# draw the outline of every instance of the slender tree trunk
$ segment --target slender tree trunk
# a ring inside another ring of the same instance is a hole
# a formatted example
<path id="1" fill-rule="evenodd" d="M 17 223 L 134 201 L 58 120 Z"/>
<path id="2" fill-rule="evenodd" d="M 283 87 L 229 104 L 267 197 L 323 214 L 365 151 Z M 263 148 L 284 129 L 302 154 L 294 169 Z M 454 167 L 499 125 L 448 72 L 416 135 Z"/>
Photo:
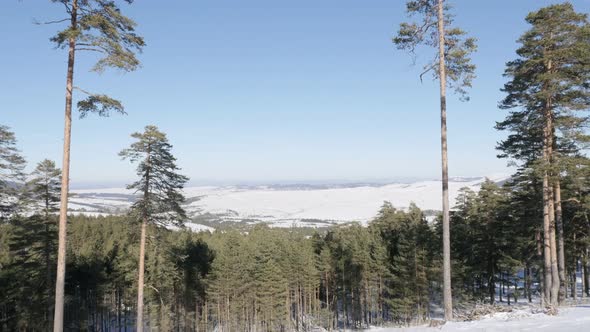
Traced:
<path id="1" fill-rule="evenodd" d="M 557 245 L 555 239 L 555 221 L 554 188 L 550 176 L 552 172 L 550 169 L 554 162 L 553 153 L 553 140 L 554 132 L 552 99 L 550 95 L 545 102 L 543 115 L 545 123 L 543 133 L 543 168 L 545 166 L 543 180 L 544 229 L 545 241 L 545 257 L 544 261 L 546 278 L 545 283 L 550 288 L 545 291 L 545 296 L 549 295 L 548 299 L 553 307 L 557 306 L 560 286 L 557 256 Z M 548 93 L 551 89 L 551 82 L 547 81 L 543 87 L 544 92 Z M 552 62 L 550 59 L 546 65 L 546 70 L 550 73 L 553 69 Z"/>
<path id="2" fill-rule="evenodd" d="M 51 261 L 50 257 L 51 244 L 49 219 L 49 215 L 46 211 L 45 222 L 45 252 L 46 278 L 46 293 L 47 297 L 46 302 L 47 307 L 46 310 L 46 330 L 49 331 L 52 324 L 52 307 L 50 303 L 51 299 L 51 287 L 52 283 L 51 272 Z"/>
<path id="3" fill-rule="evenodd" d="M 444 13 L 443 14 L 444 0 L 438 0 L 438 26 L 439 48 L 439 70 L 440 92 L 441 130 L 442 183 L 443 232 L 443 295 L 445 320 L 449 321 L 453 319 L 452 304 L 451 275 L 450 240 L 449 194 L 448 191 L 448 166 L 447 143 L 446 106 L 446 79 L 445 46 Z"/>
<path id="4" fill-rule="evenodd" d="M 48 332 L 51 328 L 52 324 L 53 309 L 50 303 L 51 301 L 51 287 L 52 283 L 51 268 L 51 238 L 50 229 L 51 231 L 50 223 L 52 222 L 50 219 L 50 207 L 49 196 L 50 198 L 49 185 L 50 179 L 47 177 L 45 177 L 45 221 L 45 253 L 44 251 L 46 270 L 46 297 L 47 295 L 46 304 L 46 329 Z"/>
<path id="5" fill-rule="evenodd" d="M 503 302 L 504 297 L 507 297 L 506 288 L 505 275 L 501 272 L 499 273 L 500 291 L 500 302 Z"/>
<path id="6" fill-rule="evenodd" d="M 150 173 L 151 167 L 150 163 L 151 151 L 151 146 L 148 145 L 146 153 L 146 173 L 145 186 L 143 195 L 144 203 L 145 204 L 143 213 L 141 231 L 139 261 L 138 286 L 137 315 L 137 321 L 136 326 L 137 332 L 143 331 L 143 327 L 144 287 L 145 259 L 146 234 L 149 215 L 150 185 Z"/>
<path id="7" fill-rule="evenodd" d="M 117 288 L 116 293 L 117 311 L 117 323 L 118 331 L 121 331 L 122 324 L 121 317 L 121 289 L 119 288 Z"/>
<path id="8" fill-rule="evenodd" d="M 63 332 L 64 308 L 65 272 L 66 259 L 67 213 L 69 185 L 70 157 L 71 133 L 71 119 L 73 85 L 75 56 L 75 47 L 76 41 L 75 37 L 69 37 L 68 61 L 66 85 L 65 119 L 64 128 L 64 136 L 63 155 L 61 185 L 60 208 L 58 246 L 57 269 L 56 280 L 55 297 L 54 324 L 53 328 L 54 332 Z M 77 0 L 73 0 L 71 11 L 71 29 L 77 29 L 77 14 L 78 4 Z"/>
<path id="9" fill-rule="evenodd" d="M 138 332 L 143 331 L 143 309 L 144 305 L 143 301 L 144 295 L 144 281 L 145 259 L 145 247 L 146 241 L 147 221 L 147 217 L 144 217 L 142 223 L 141 230 L 139 261 L 138 286 L 137 312 L 136 328 Z"/>
<path id="10" fill-rule="evenodd" d="M 555 202 L 555 215 L 557 231 L 558 241 L 558 263 L 560 284 L 559 297 L 559 302 L 562 302 L 566 294 L 565 286 L 567 281 L 566 282 L 565 259 L 564 237 L 563 230 L 563 218 L 561 198 L 561 192 L 560 181 L 558 177 L 555 182 L 554 186 Z"/>
<path id="11" fill-rule="evenodd" d="M 583 288 L 583 292 L 585 296 L 586 297 L 590 297 L 590 278 L 588 266 L 588 250 L 586 250 L 586 254 L 583 263 L 583 268 L 582 266 L 583 274 L 583 284 L 584 284 Z"/>
<path id="12" fill-rule="evenodd" d="M 560 280 L 557 257 L 556 229 L 555 224 L 555 214 L 554 197 L 554 193 L 553 186 L 549 185 L 549 209 L 550 231 L 550 243 L 551 265 L 551 276 L 552 280 L 551 289 L 551 305 L 555 308 L 558 304 L 560 285 Z M 549 153 L 552 154 L 552 149 L 550 149 Z"/>
<path id="13" fill-rule="evenodd" d="M 489 276 L 488 283 L 488 291 L 490 299 L 490 304 L 494 304 L 495 302 L 495 273 L 493 263 L 488 263 L 488 272 Z"/>
<path id="14" fill-rule="evenodd" d="M 545 305 L 550 305 L 551 303 L 552 276 L 551 271 L 551 243 L 550 239 L 551 235 L 550 201 L 550 196 L 549 173 L 546 168 L 543 172 L 543 180 L 542 184 L 543 188 L 543 239 L 544 285 L 544 301 Z M 548 129 L 548 124 L 549 120 L 547 118 L 551 116 L 546 113 L 545 118 L 546 124 L 543 131 L 544 138 L 543 140 L 544 146 L 542 155 L 544 163 L 544 167 L 548 166 L 550 161 L 549 148 L 548 144 L 550 133 Z"/>
<path id="15" fill-rule="evenodd" d="M 204 311 L 203 310 L 204 322 L 204 327 L 205 331 L 207 331 L 209 323 L 208 324 L 209 311 L 208 306 L 208 302 L 209 301 L 205 300 Z"/>
<path id="16" fill-rule="evenodd" d="M 587 297 L 585 295 L 585 294 L 587 287 L 587 271 L 588 273 L 586 266 L 586 254 L 583 254 L 581 264 L 581 298 Z"/>
<path id="17" fill-rule="evenodd" d="M 572 279 L 571 296 L 575 302 L 576 300 L 577 302 L 577 280 L 576 269 L 575 267 L 572 273 Z"/>

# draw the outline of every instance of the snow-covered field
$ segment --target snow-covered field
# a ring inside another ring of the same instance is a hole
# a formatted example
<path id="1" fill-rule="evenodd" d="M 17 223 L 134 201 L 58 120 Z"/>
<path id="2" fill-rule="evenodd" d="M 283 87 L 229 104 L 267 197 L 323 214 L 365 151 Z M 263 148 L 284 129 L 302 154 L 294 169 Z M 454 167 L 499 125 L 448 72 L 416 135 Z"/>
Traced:
<path id="1" fill-rule="evenodd" d="M 440 181 L 420 181 L 412 183 L 398 183 L 390 184 L 323 187 L 303 186 L 298 187 L 270 186 L 244 187 L 234 186 L 217 187 L 213 186 L 191 187 L 184 189 L 187 200 L 185 208 L 192 217 L 207 215 L 217 217 L 219 222 L 228 221 L 255 223 L 264 222 L 276 227 L 306 226 L 317 227 L 353 221 L 364 223 L 375 217 L 384 201 L 388 201 L 398 208 L 406 208 L 413 202 L 424 210 L 441 210 L 441 188 Z M 70 201 L 72 212 L 92 214 L 101 213 L 122 213 L 131 205 L 134 199 L 132 193 L 122 188 L 96 189 L 74 190 Z M 451 203 L 453 204 L 460 188 L 468 187 L 476 191 L 485 178 L 451 179 L 449 186 Z M 494 181 L 502 181 L 505 177 L 494 177 Z"/>
<path id="2" fill-rule="evenodd" d="M 577 332 L 590 331 L 590 305 L 580 305 L 575 307 L 561 308 L 558 316 L 551 316 L 541 313 L 534 313 L 529 309 L 520 309 L 513 312 L 507 312 L 497 313 L 483 318 L 479 320 L 464 322 L 450 322 L 438 327 L 429 327 L 391 328 L 373 328 L 365 331 L 378 332 L 432 332 L 437 331 L 454 332 L 458 331 L 487 332 L 498 331 L 502 332 L 523 331 L 550 331 Z"/>

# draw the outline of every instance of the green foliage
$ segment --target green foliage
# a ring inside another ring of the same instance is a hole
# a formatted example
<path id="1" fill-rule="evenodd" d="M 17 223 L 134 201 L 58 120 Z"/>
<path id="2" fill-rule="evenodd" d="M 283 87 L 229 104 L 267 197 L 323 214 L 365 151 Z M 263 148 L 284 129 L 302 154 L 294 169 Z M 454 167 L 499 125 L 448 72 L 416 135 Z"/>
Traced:
<path id="1" fill-rule="evenodd" d="M 440 225 L 427 223 L 422 212 L 415 205 L 404 211 L 385 203 L 377 217 L 366 227 L 354 224 L 339 226 L 311 236 L 301 229 L 275 229 L 258 224 L 247 232 L 231 230 L 197 234 L 186 231 L 170 231 L 153 225 L 149 226 L 146 259 L 146 322 L 152 329 L 204 330 L 208 329 L 276 331 L 298 328 L 302 330 L 317 326 L 334 329 L 355 328 L 392 322 L 405 325 L 429 320 L 440 300 Z M 484 301 L 506 300 L 508 295 L 518 298 L 536 292 L 534 284 L 539 282 L 536 233 L 538 229 L 540 186 L 533 178 L 521 175 L 501 187 L 489 181 L 483 183 L 480 191 L 461 190 L 452 218 L 455 295 L 460 304 Z M 66 295 L 66 326 L 72 330 L 106 328 L 107 324 L 131 328 L 134 323 L 139 226 L 131 216 L 90 217 L 70 216 Z M 47 321 L 47 303 L 51 303 L 52 282 L 47 288 L 44 220 L 39 215 L 28 218 L 14 218 L 0 226 L 0 301 L 8 328 L 43 329 Z M 564 180 L 564 197 L 577 198 L 564 203 L 564 218 L 568 221 L 565 234 L 568 245 L 568 269 L 572 269 L 586 251 L 590 236 L 587 226 L 590 205 L 587 198 L 590 186 L 584 169 L 580 176 Z M 522 268 L 530 270 L 529 283 L 522 287 Z M 56 257 L 50 255 L 51 267 Z"/>
<path id="2" fill-rule="evenodd" d="M 105 95 L 100 94 L 98 95 L 89 95 L 86 99 L 82 100 L 77 103 L 78 109 L 80 112 L 80 117 L 82 118 L 86 117 L 90 113 L 94 113 L 100 116 L 109 116 L 112 110 L 122 114 L 125 114 L 124 108 L 121 102 L 117 100 L 111 98 Z"/>
<path id="3" fill-rule="evenodd" d="M 30 198 L 36 203 L 37 208 L 37 212 L 41 212 L 46 216 L 59 210 L 58 203 L 60 201 L 61 183 L 61 170 L 56 167 L 55 162 L 45 159 L 37 164 L 36 168 L 31 174 L 31 178 L 27 183 Z"/>
<path id="4" fill-rule="evenodd" d="M 504 189 L 499 187 L 488 179 L 482 185 L 480 191 L 476 194 L 471 191 L 463 189 L 458 198 L 456 213 L 453 213 L 452 221 L 453 235 L 452 247 L 457 265 L 461 266 L 462 274 L 455 274 L 460 284 L 465 286 L 464 292 L 483 300 L 486 295 L 491 303 L 495 302 L 496 288 L 499 274 L 507 270 L 512 272 L 511 268 L 515 262 L 512 258 L 513 242 L 510 237 L 515 235 L 511 230 L 512 220 L 506 211 L 507 195 Z M 474 289 L 473 285 L 478 285 Z"/>
<path id="5" fill-rule="evenodd" d="M 68 48 L 74 52 L 89 52 L 99 56 L 91 70 L 101 74 L 108 68 L 114 68 L 127 72 L 136 70 L 141 64 L 135 55 L 141 52 L 145 44 L 144 39 L 135 32 L 136 24 L 133 20 L 122 14 L 120 9 L 115 1 L 93 0 L 52 0 L 52 2 L 62 4 L 69 18 L 48 23 L 54 23 L 69 22 L 68 26 L 50 39 L 60 49 Z M 90 113 L 95 113 L 101 116 L 107 116 L 113 111 L 125 114 L 122 102 L 102 94 L 94 94 L 78 89 L 89 95 L 84 99 L 79 101 L 77 105 L 80 112 L 80 117 L 85 117 Z M 124 0 L 129 4 L 134 1 Z"/>
<path id="6" fill-rule="evenodd" d="M 130 215 L 102 217 L 70 216 L 66 295 L 66 329 L 71 330 L 100 330 L 133 328 L 134 320 L 138 249 L 139 217 L 149 221 L 146 260 L 146 324 L 153 330 L 246 330 L 265 331 L 360 328 L 392 322 L 405 325 L 429 319 L 440 300 L 441 231 L 440 220 L 431 225 L 415 204 L 402 211 L 385 202 L 376 218 L 366 227 L 353 223 L 313 232 L 299 229 L 273 229 L 263 225 L 198 234 L 186 230 L 172 231 L 160 226 L 171 224 L 180 225 L 186 218 L 181 190 L 188 179 L 180 174 L 167 137 L 154 126 L 146 126 L 144 133 L 133 133 L 134 143 L 120 155 L 137 164 L 138 181 L 128 187 L 140 195 Z M 511 113 L 496 127 L 511 133 L 498 147 L 502 156 L 520 161 L 518 172 L 503 187 L 486 180 L 477 192 L 462 188 L 452 215 L 452 237 L 454 294 L 461 304 L 525 295 L 530 298 L 540 280 L 542 189 L 538 171 L 549 167 L 538 163 L 543 147 L 543 128 L 550 110 L 556 142 L 551 160 L 551 173 L 561 180 L 566 248 L 566 268 L 571 275 L 580 262 L 587 267 L 590 238 L 590 161 L 582 152 L 590 140 L 586 132 L 590 95 L 590 27 L 586 14 L 576 13 L 570 3 L 548 6 L 526 16 L 531 28 L 519 40 L 518 58 L 508 63 L 505 74 L 510 80 L 502 90 L 507 94 L 500 106 Z M 38 164 L 29 182 L 24 184 L 24 161 L 16 147 L 15 135 L 5 125 L 0 127 L 0 330 L 46 330 L 51 324 L 56 214 L 60 188 L 60 170 L 48 159 Z M 51 0 L 65 7 L 70 25 L 51 38 L 60 49 L 73 45 L 73 51 L 92 51 L 100 56 L 92 69 L 99 73 L 110 67 L 130 72 L 140 66 L 136 56 L 145 43 L 135 32 L 135 22 L 122 15 L 115 1 L 91 0 Z M 476 41 L 454 26 L 449 4 L 445 6 L 445 64 L 450 84 L 463 98 L 475 77 L 470 55 L 476 50 Z M 415 55 L 420 46 L 438 48 L 436 0 L 407 1 L 407 14 L 420 16 L 416 23 L 402 23 L 393 43 Z M 122 103 L 105 95 L 88 93 L 88 98 L 77 103 L 82 117 L 92 112 L 105 117 L 113 111 L 124 113 Z M 431 71 L 437 80 L 439 60 L 436 55 L 427 62 L 421 77 Z M 26 195 L 31 214 L 18 215 Z"/>
<path id="7" fill-rule="evenodd" d="M 398 33 L 392 40 L 398 49 L 409 51 L 414 58 L 420 46 L 435 48 L 435 54 L 423 67 L 423 71 L 420 75 L 420 80 L 426 74 L 431 72 L 434 79 L 439 79 L 439 59 L 438 52 L 439 38 L 437 30 L 438 17 L 437 0 L 415 0 L 407 2 L 406 7 L 409 16 L 419 15 L 419 22 L 401 23 Z M 447 4 L 444 6 L 445 40 L 444 50 L 447 84 L 459 94 L 461 98 L 467 100 L 467 89 L 472 86 L 472 82 L 475 77 L 475 66 L 471 61 L 471 54 L 477 50 L 476 38 L 467 37 L 466 31 L 453 26 L 453 16 L 450 12 L 451 6 Z"/>
<path id="8" fill-rule="evenodd" d="M 18 188 L 18 183 L 24 179 L 24 168 L 26 163 L 16 146 L 16 138 L 14 133 L 6 126 L 0 125 L 0 222 L 4 221 L 7 217 L 17 212 L 19 206 L 20 196 L 20 192 Z"/>
<path id="9" fill-rule="evenodd" d="M 387 249 L 388 255 L 390 280 L 387 291 L 391 314 L 394 320 L 407 324 L 415 320 L 425 320 L 430 313 L 431 291 L 430 286 L 433 281 L 437 281 L 438 277 L 435 273 L 434 264 L 437 260 L 437 250 L 433 246 L 436 242 L 433 228 L 429 226 L 420 210 L 413 203 L 410 207 L 408 212 L 397 210 L 387 203 L 381 208 L 379 217 L 370 225 L 378 230 Z"/>
<path id="10" fill-rule="evenodd" d="M 75 38 L 76 50 L 98 52 L 101 57 L 93 67 L 94 71 L 101 72 L 108 67 L 121 69 L 127 71 L 133 71 L 139 66 L 139 62 L 136 58 L 135 52 L 140 52 L 145 43 L 142 37 L 138 36 L 135 32 L 136 23 L 122 14 L 115 1 L 91 0 L 51 0 L 60 3 L 65 7 L 67 14 L 73 15 L 74 1 L 76 5 L 76 24 L 57 33 L 51 40 L 60 48 L 64 48 L 68 46 L 70 38 Z M 132 1 L 125 1 L 131 4 Z"/>
<path id="11" fill-rule="evenodd" d="M 140 218 L 148 218 L 149 222 L 159 225 L 171 224 L 182 225 L 186 219 L 186 213 L 180 204 L 185 200 L 181 192 L 188 178 L 177 173 L 179 169 L 176 164 L 176 159 L 171 153 L 172 146 L 168 141 L 167 137 L 154 126 L 146 126 L 144 133 L 135 133 L 131 135 L 136 141 L 127 149 L 121 151 L 119 155 L 123 158 L 138 163 L 137 172 L 139 180 L 131 184 L 127 188 L 141 194 L 140 198 L 133 204 L 132 209 L 133 213 Z"/>
<path id="12" fill-rule="evenodd" d="M 532 27 L 517 40 L 521 45 L 516 52 L 519 58 L 507 63 L 504 75 L 510 79 L 501 90 L 507 94 L 500 104 L 501 109 L 511 109 L 505 120 L 497 123 L 496 129 L 510 131 L 508 138 L 499 144 L 500 157 L 512 158 L 521 162 L 521 167 L 550 167 L 535 162 L 540 158 L 543 145 L 543 130 L 549 113 L 553 120 L 558 152 L 564 157 L 573 153 L 588 141 L 583 131 L 588 125 L 589 117 L 582 112 L 587 112 L 590 102 L 590 36 L 590 26 L 587 15 L 576 13 L 570 3 L 552 5 L 531 13 L 525 19 Z M 558 159 L 554 158 L 552 162 L 557 163 Z"/>

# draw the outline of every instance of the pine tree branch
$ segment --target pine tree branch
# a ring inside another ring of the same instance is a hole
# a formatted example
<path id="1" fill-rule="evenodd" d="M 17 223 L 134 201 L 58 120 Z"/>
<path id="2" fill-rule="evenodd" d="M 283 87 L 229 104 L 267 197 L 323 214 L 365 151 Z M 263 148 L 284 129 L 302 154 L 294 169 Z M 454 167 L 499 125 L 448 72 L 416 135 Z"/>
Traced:
<path id="1" fill-rule="evenodd" d="M 38 25 L 45 25 L 56 24 L 66 22 L 71 20 L 71 18 L 63 18 L 65 19 L 58 20 L 41 22 L 36 20 L 37 19 L 33 19 L 33 24 Z"/>

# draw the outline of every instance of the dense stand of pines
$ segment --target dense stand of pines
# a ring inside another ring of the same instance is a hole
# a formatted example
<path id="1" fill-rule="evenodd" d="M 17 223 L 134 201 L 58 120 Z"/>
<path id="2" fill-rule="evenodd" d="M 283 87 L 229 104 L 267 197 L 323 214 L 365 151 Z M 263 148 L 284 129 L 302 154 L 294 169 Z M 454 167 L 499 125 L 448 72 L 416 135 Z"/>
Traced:
<path id="1" fill-rule="evenodd" d="M 177 209 L 180 197 L 173 194 L 173 199 L 163 196 L 147 201 L 140 199 L 131 214 L 105 217 L 69 216 L 67 275 L 65 287 L 64 328 L 71 330 L 128 330 L 137 328 L 138 303 L 145 305 L 141 317 L 143 329 L 195 331 L 306 331 L 319 326 L 332 330 L 388 324 L 406 325 L 424 322 L 437 317 L 442 307 L 442 218 L 428 219 L 416 205 L 400 210 L 385 202 L 376 218 L 365 227 L 354 223 L 322 230 L 300 229 L 275 229 L 262 225 L 252 226 L 247 232 L 235 230 L 199 233 L 162 227 L 162 214 Z M 522 169 L 503 185 L 485 180 L 477 193 L 467 188 L 462 190 L 451 213 L 454 301 L 461 306 L 477 303 L 532 301 L 545 291 L 542 228 L 543 181 L 534 170 Z M 59 171 L 51 161 L 43 160 L 28 177 L 22 173 L 23 160 L 18 151 L 14 134 L 5 126 L 0 148 L 8 152 L 3 159 L 2 173 L 5 178 L 18 174 L 29 179 L 23 186 L 3 184 L 3 194 L 14 199 L 0 225 L 0 330 L 46 330 L 52 326 L 53 281 L 55 277 L 56 205 L 59 199 Z M 562 174 L 561 183 L 564 253 L 564 297 L 590 297 L 589 255 L 590 249 L 590 161 L 584 156 L 568 159 L 569 171 Z M 154 127 L 146 127 L 146 132 L 134 135 L 138 140 L 124 155 L 140 162 L 138 172 L 146 171 L 144 143 L 152 140 L 169 148 L 164 135 Z M 142 302 L 137 302 L 140 247 L 143 226 L 146 230 L 144 253 L 145 292 Z M 184 177 L 158 178 L 182 186 Z M 170 166 L 171 159 L 155 156 L 152 161 Z M 143 223 L 145 212 L 140 206 L 150 205 L 147 222 Z M 136 188 L 146 188 L 145 175 Z M 582 275 L 582 288 L 573 281 Z M 180 221 L 185 219 L 182 211 L 176 210 Z"/>
<path id="2" fill-rule="evenodd" d="M 166 135 L 149 125 L 144 132 L 132 135 L 137 141 L 120 154 L 138 163 L 138 181 L 128 187 L 140 194 L 128 215 L 101 217 L 67 215 L 69 156 L 74 60 L 77 51 L 89 50 L 102 54 L 94 70 L 101 71 L 108 66 L 132 71 L 139 65 L 134 52 L 140 51 L 144 41 L 134 33 L 135 23 L 121 14 L 114 1 L 82 0 L 52 0 L 63 5 L 69 17 L 51 23 L 66 22 L 70 25 L 52 39 L 60 47 L 69 48 L 63 171 L 50 160 L 42 160 L 31 174 L 25 174 L 25 161 L 17 147 L 16 135 L 7 127 L 0 124 L 0 331 L 155 329 L 165 331 L 307 331 L 320 326 L 329 330 L 391 324 L 406 325 L 428 321 L 443 310 L 447 320 L 452 317 L 451 295 L 455 304 L 531 301 L 538 297 L 551 311 L 568 297 L 590 297 L 590 161 L 587 156 L 590 95 L 590 26 L 587 15 L 576 13 L 570 3 L 551 5 L 526 16 L 530 27 L 518 41 L 517 59 L 507 63 L 501 108 L 510 112 L 496 127 L 510 134 L 497 146 L 502 158 L 511 158 L 518 167 L 517 172 L 503 184 L 485 180 L 477 192 L 462 188 L 452 211 L 443 199 L 443 213 L 432 221 L 414 204 L 402 210 L 385 201 L 378 215 L 366 226 L 353 223 L 322 229 L 274 229 L 262 224 L 239 230 L 193 233 L 181 227 L 188 218 L 182 209 L 182 188 L 187 179 L 179 174 Z M 440 80 L 444 193 L 446 171 L 446 84 L 461 92 L 472 83 L 474 68 L 468 59 L 476 44 L 459 29 L 451 28 L 452 18 L 442 0 L 408 1 L 408 12 L 421 15 L 421 24 L 402 24 L 394 43 L 413 52 L 419 44 L 437 48 L 438 52 L 424 69 Z M 77 104 L 83 116 L 89 112 L 123 111 L 120 102 L 103 95 L 92 94 Z"/>
<path id="3" fill-rule="evenodd" d="M 587 14 L 576 13 L 570 3 L 549 6 L 529 14 L 526 18 L 531 27 L 519 39 L 518 57 L 507 64 L 505 75 L 509 80 L 502 90 L 507 94 L 500 106 L 511 111 L 505 120 L 497 124 L 497 129 L 509 131 L 510 135 L 498 147 L 504 157 L 512 158 L 518 162 L 520 173 L 532 173 L 536 181 L 542 182 L 542 241 L 544 284 L 543 300 L 547 307 L 556 307 L 565 296 L 566 272 L 565 266 L 564 211 L 563 180 L 570 174 L 576 174 L 587 166 L 581 152 L 586 148 L 589 138 L 585 131 L 590 123 L 588 112 L 590 108 L 590 24 Z"/>

